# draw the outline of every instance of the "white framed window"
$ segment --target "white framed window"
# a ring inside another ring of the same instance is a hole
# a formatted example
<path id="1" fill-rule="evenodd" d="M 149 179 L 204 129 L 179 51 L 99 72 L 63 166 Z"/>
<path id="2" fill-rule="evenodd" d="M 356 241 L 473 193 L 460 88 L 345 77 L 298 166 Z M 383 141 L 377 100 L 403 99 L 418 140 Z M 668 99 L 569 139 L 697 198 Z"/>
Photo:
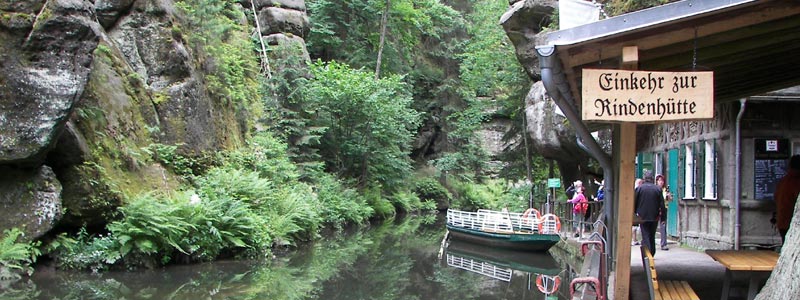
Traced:
<path id="1" fill-rule="evenodd" d="M 654 153 L 653 158 L 653 171 L 654 175 L 657 174 L 663 174 L 663 157 L 664 157 L 662 153 Z"/>
<path id="2" fill-rule="evenodd" d="M 715 142 L 714 140 L 707 140 L 704 144 L 705 149 L 704 154 L 704 186 L 703 199 L 717 199 L 717 162 Z"/>
<path id="3" fill-rule="evenodd" d="M 684 160 L 684 192 L 683 199 L 691 199 L 695 198 L 695 164 L 693 144 L 686 144 L 684 151 L 685 155 Z"/>

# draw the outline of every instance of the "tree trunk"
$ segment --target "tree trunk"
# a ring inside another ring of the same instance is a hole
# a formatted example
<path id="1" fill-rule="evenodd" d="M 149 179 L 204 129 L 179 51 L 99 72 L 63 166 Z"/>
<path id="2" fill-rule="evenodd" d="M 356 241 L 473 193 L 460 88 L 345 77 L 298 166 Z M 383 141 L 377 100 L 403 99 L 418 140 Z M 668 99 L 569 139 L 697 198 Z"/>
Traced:
<path id="1" fill-rule="evenodd" d="M 529 146 L 528 139 L 527 123 L 526 121 L 527 117 L 523 112 L 522 116 L 523 126 L 522 137 L 524 142 L 525 152 L 525 156 L 526 174 L 528 183 L 531 184 L 531 188 L 529 192 L 529 208 L 532 208 L 533 198 L 533 187 L 534 183 L 533 182 L 531 166 L 530 159 L 531 159 Z M 524 108 L 524 102 L 523 105 Z"/>
<path id="2" fill-rule="evenodd" d="M 376 80 L 380 78 L 380 72 L 382 61 L 382 53 L 384 48 L 386 32 L 387 25 L 388 21 L 388 17 L 390 5 L 390 0 L 386 0 L 386 3 L 383 15 L 381 21 L 381 31 L 379 43 L 379 47 L 377 57 L 376 69 L 375 74 L 375 78 Z"/>
<path id="3" fill-rule="evenodd" d="M 800 206 L 795 205 L 794 214 L 785 240 L 789 242 L 784 242 L 778 262 L 762 291 L 757 295 L 756 300 L 783 299 L 800 299 L 800 280 L 796 280 L 800 275 L 800 229 L 800 218 L 797 217 L 800 212 Z"/>

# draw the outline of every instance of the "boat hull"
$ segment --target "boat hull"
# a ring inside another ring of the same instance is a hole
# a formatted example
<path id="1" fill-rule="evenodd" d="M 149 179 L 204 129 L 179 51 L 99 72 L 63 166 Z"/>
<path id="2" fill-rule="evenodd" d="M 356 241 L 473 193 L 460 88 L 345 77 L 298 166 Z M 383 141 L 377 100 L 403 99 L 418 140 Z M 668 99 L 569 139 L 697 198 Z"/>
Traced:
<path id="1" fill-rule="evenodd" d="M 547 251 L 554 245 L 560 241 L 560 236 L 556 234 L 526 234 L 504 233 L 497 233 L 475 230 L 449 225 L 446 226 L 450 233 L 451 238 L 477 244 L 506 249 L 522 251 Z"/>
<path id="2" fill-rule="evenodd" d="M 526 251 L 524 252 L 486 246 L 455 239 L 449 241 L 446 248 L 446 253 L 450 255 L 454 255 L 459 257 L 487 263 L 503 268 L 508 268 L 533 274 L 558 275 L 562 270 L 561 266 L 550 254 L 543 252 L 536 252 Z"/>

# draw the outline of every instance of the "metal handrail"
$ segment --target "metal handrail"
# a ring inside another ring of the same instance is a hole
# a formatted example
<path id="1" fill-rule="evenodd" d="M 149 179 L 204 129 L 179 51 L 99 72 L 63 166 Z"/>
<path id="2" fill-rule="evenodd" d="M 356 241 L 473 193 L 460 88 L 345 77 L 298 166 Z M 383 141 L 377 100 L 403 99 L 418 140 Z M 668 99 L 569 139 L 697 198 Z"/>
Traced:
<path id="1" fill-rule="evenodd" d="M 555 215 L 549 214 L 539 217 L 538 211 L 533 210 L 526 213 L 522 213 L 481 209 L 476 212 L 469 212 L 452 209 L 448 209 L 447 214 L 447 224 L 452 226 L 475 230 L 508 233 L 530 233 L 557 234 L 559 230 L 560 219 Z"/>

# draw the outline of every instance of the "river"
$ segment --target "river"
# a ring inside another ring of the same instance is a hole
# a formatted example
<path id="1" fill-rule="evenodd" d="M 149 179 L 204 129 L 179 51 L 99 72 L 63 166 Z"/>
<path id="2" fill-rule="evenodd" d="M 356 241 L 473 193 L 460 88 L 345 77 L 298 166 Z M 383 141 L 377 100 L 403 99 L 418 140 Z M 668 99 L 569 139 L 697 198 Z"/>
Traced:
<path id="1" fill-rule="evenodd" d="M 114 271 L 97 274 L 79 272 L 39 270 L 30 280 L 19 281 L 9 286 L 0 286 L 0 299 L 284 299 L 291 300 L 312 299 L 341 300 L 366 299 L 421 299 L 512 299 L 516 300 L 537 299 L 567 299 L 569 278 L 573 276 L 566 265 L 558 262 L 548 254 L 540 254 L 499 251 L 455 241 L 443 244 L 442 240 L 446 231 L 442 214 L 425 216 L 412 216 L 332 234 L 325 234 L 314 243 L 301 246 L 296 250 L 258 261 L 219 261 L 201 264 L 172 266 L 161 269 L 140 271 Z M 542 293 L 537 285 L 538 278 L 542 289 L 553 294 Z M 560 285 L 554 289 L 552 283 L 560 279 Z"/>

